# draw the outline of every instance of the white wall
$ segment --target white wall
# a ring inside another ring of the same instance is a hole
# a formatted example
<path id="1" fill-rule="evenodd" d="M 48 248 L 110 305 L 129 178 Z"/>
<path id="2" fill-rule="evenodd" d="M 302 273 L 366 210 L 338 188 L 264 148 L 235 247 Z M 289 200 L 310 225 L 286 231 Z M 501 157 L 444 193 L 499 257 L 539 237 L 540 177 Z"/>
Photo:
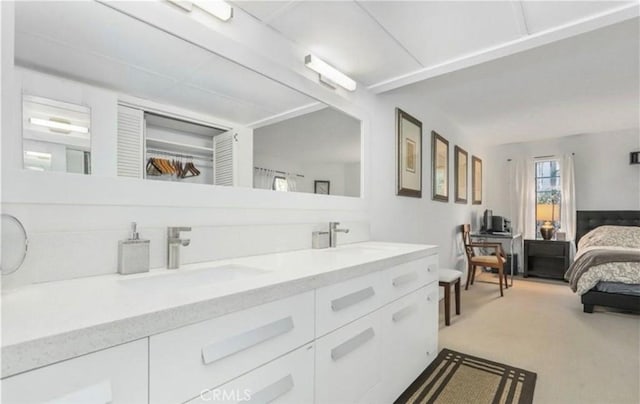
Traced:
<path id="1" fill-rule="evenodd" d="M 522 143 L 509 144 L 496 147 L 495 155 L 499 156 L 498 164 L 491 166 L 492 172 L 487 174 L 491 179 L 487 184 L 488 206 L 494 210 L 494 214 L 503 214 L 508 216 L 509 208 L 509 188 L 504 185 L 509 183 L 507 158 L 531 157 L 574 153 L 576 198 L 576 209 L 581 210 L 640 210 L 640 166 L 629 164 L 629 152 L 640 150 L 640 129 L 631 129 L 613 132 L 586 134 Z"/>
<path id="2" fill-rule="evenodd" d="M 468 204 L 458 204 L 453 202 L 453 178 L 454 172 L 453 157 L 453 147 L 458 145 L 469 152 L 469 168 L 471 156 L 475 155 L 483 159 L 484 167 L 488 164 L 486 147 L 471 136 L 463 132 L 443 114 L 431 105 L 428 94 L 413 94 L 410 89 L 382 96 L 375 110 L 373 125 L 375 129 L 372 134 L 370 175 L 373 179 L 371 189 L 371 224 L 372 238 L 378 240 L 434 244 L 440 246 L 440 264 L 444 267 L 455 268 L 466 271 L 459 226 L 470 222 L 476 229 L 479 225 L 478 219 L 485 205 L 472 205 L 470 196 Z M 396 147 L 395 110 L 396 106 L 421 121 L 423 125 L 422 170 L 422 198 L 396 196 Z M 433 129 L 449 141 L 449 190 L 450 194 L 448 204 L 431 200 L 431 133 Z M 472 194 L 469 180 L 468 196 Z"/>

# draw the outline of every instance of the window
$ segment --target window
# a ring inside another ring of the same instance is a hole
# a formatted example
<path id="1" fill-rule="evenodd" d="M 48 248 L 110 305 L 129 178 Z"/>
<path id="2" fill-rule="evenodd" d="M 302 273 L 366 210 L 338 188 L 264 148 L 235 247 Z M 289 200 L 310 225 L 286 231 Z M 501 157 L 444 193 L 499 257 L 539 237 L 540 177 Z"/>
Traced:
<path id="1" fill-rule="evenodd" d="M 561 177 L 559 160 L 542 160 L 535 163 L 536 187 L 536 237 L 541 238 L 540 227 L 548 220 L 556 229 L 560 227 L 561 185 Z"/>
<path id="2" fill-rule="evenodd" d="M 288 183 L 285 177 L 277 176 L 274 179 L 272 189 L 278 191 L 282 191 L 287 192 L 288 190 Z"/>

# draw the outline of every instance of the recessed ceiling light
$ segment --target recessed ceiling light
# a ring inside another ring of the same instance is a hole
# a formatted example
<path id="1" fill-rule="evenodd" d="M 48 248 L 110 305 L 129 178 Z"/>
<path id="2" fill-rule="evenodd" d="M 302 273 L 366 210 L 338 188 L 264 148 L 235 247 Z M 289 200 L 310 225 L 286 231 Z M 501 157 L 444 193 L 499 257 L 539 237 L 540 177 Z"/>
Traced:
<path id="1" fill-rule="evenodd" d="M 350 91 L 355 91 L 357 85 L 355 81 L 338 70 L 315 56 L 310 54 L 305 57 L 305 65 L 312 70 L 319 74 L 321 80 L 326 79 Z"/>

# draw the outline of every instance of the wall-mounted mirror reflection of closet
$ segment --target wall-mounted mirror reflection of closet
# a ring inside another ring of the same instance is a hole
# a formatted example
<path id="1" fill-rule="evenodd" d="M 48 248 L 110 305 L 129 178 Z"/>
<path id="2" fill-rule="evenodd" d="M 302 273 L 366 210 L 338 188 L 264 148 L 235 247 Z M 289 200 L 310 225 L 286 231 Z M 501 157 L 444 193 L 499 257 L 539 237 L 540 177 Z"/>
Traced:
<path id="1" fill-rule="evenodd" d="M 233 131 L 226 128 L 219 128 L 211 125 L 122 105 L 118 106 L 118 175 L 153 180 L 229 186 L 234 186 L 234 145 L 237 137 Z"/>

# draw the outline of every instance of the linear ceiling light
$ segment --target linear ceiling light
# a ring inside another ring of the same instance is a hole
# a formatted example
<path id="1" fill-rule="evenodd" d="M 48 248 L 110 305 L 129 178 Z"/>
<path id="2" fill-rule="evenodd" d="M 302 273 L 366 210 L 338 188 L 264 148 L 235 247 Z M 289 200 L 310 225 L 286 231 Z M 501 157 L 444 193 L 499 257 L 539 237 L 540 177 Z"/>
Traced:
<path id="1" fill-rule="evenodd" d="M 320 79 L 327 79 L 331 82 L 336 84 L 350 91 L 355 91 L 357 85 L 355 81 L 320 59 L 310 54 L 305 57 L 305 65 L 312 70 L 316 72 L 320 75 Z"/>
<path id="2" fill-rule="evenodd" d="M 179 0 L 167 0 L 171 3 L 185 10 L 190 12 L 192 11 L 192 7 L 193 5 L 191 1 Z"/>
<path id="3" fill-rule="evenodd" d="M 233 14 L 233 8 L 229 4 L 224 1 L 220 0 L 194 0 L 193 3 L 196 6 L 218 18 L 223 21 L 227 21 L 232 18 Z"/>
<path id="4" fill-rule="evenodd" d="M 85 134 L 89 132 L 88 128 L 58 121 L 35 118 L 31 117 L 33 118 L 29 118 L 29 122 L 34 125 L 46 127 L 50 129 L 81 133 Z"/>

